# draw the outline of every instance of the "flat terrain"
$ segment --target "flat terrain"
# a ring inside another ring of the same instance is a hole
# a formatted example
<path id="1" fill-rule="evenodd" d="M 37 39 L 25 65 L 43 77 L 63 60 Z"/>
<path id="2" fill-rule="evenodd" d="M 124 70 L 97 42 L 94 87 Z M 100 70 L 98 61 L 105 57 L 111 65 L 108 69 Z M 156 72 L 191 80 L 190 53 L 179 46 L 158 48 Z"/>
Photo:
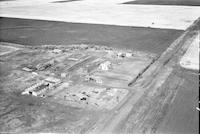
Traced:
<path id="1" fill-rule="evenodd" d="M 145 5 L 123 4 L 129 0 L 108 0 L 104 1 L 100 0 L 91 0 L 75 1 L 60 3 L 56 3 L 56 0 L 20 0 L 18 1 L 6 1 L 0 2 L 1 9 L 0 16 L 3 17 L 21 18 L 26 19 L 47 20 L 52 21 L 70 22 L 75 23 L 101 24 L 108 25 L 127 26 L 142 27 L 146 27 L 168 29 L 175 29 L 184 30 L 188 27 L 199 17 L 200 7 L 198 6 L 175 6 L 153 5 Z"/>
<path id="2" fill-rule="evenodd" d="M 142 51 L 135 51 L 133 54 L 133 62 L 125 63 L 132 59 L 126 58 L 126 54 L 116 51 L 118 53 L 110 53 L 112 49 L 105 47 L 101 50 L 101 46 L 91 47 L 90 52 L 78 51 L 79 47 L 73 47 L 66 45 L 62 46 L 54 45 L 49 46 L 33 45 L 22 45 L 2 43 L 2 47 L 5 52 L 2 52 L 0 64 L 1 66 L 1 92 L 0 90 L 1 99 L 0 103 L 1 107 L 0 119 L 1 127 L 0 128 L 2 132 L 45 132 L 84 133 L 88 132 L 101 133 L 129 133 L 133 132 L 142 133 L 147 133 L 149 132 L 166 134 L 171 133 L 175 134 L 179 133 L 192 134 L 197 134 L 199 122 L 196 107 L 198 104 L 198 73 L 180 68 L 179 61 L 184 52 L 190 44 L 193 37 L 199 30 L 199 24 L 187 34 L 183 38 L 179 37 L 178 47 L 172 46 L 163 53 L 158 60 L 156 54 Z M 91 66 L 90 62 L 98 62 L 99 58 L 95 59 L 100 55 L 104 57 L 110 55 L 111 59 L 118 56 L 121 62 L 118 66 L 116 61 L 110 60 L 117 66 L 111 67 L 109 71 L 102 65 L 104 72 L 98 73 L 94 72 L 94 77 L 90 76 L 86 78 L 84 69 Z M 51 75 L 56 79 L 50 79 L 50 83 L 56 81 L 58 77 L 65 84 L 60 87 L 53 89 L 57 92 L 51 92 L 51 87 L 48 91 L 37 92 L 38 88 L 29 91 L 29 87 L 35 82 L 39 82 L 43 80 L 47 81 Z M 95 84 L 84 86 L 69 84 L 72 83 L 80 82 L 86 80 L 97 83 L 101 88 L 93 89 L 87 87 Z M 20 49 L 12 49 L 13 53 L 8 53 L 13 46 Z M 99 97 L 90 96 L 100 92 Z M 110 99 L 116 97 L 117 103 Z M 89 49 L 84 44 L 82 49 Z M 150 56 L 157 60 L 152 62 Z M 101 86 L 111 86 L 111 88 L 104 88 Z M 121 100 L 117 95 L 119 91 Z M 21 95 L 24 91 L 27 95 Z M 104 96 L 96 102 L 100 96 Z M 87 55 L 94 55 L 88 58 Z M 68 62 L 65 58 L 72 61 Z M 110 104 L 115 107 L 109 107 Z M 97 50 L 96 54 L 92 53 Z M 76 54 L 80 53 L 81 57 Z M 151 66 L 148 67 L 149 61 Z M 127 82 L 132 83 L 130 86 Z M 75 54 L 71 54 L 74 50 Z M 143 74 L 141 78 L 139 74 Z M 80 74 L 84 74 L 80 77 L 79 77 Z M 43 95 L 48 97 L 43 98 Z M 123 61 L 125 66 L 123 68 Z M 141 69 L 144 67 L 148 69 Z M 134 80 L 133 82 L 130 77 Z"/>
<path id="3" fill-rule="evenodd" d="M 179 70 L 174 71 L 174 73 L 176 73 L 181 77 L 185 79 L 181 87 L 179 87 L 175 97 L 173 103 L 170 107 L 170 109 L 164 121 L 158 130 L 158 133 L 175 134 L 181 133 L 182 134 L 197 134 L 199 131 L 199 113 L 200 112 L 195 109 L 200 105 L 198 104 L 199 98 L 199 89 L 198 91 L 199 85 L 199 78 L 198 74 L 193 73 L 190 71 L 182 69 Z"/>
<path id="4" fill-rule="evenodd" d="M 116 108 L 132 94 L 137 94 L 138 91 L 128 87 L 128 83 L 152 63 L 152 62 L 156 57 L 156 55 L 137 51 L 127 51 L 119 50 L 103 46 L 85 45 L 60 46 L 56 45 L 50 46 L 23 46 L 6 43 L 1 43 L 0 47 L 5 51 L 0 53 L 1 58 L 0 65 L 1 68 L 0 75 L 1 88 L 0 93 L 1 102 L 0 123 L 1 124 L 0 131 L 3 132 L 58 132 L 80 133 L 83 131 L 88 131 L 102 116 L 112 114 Z M 10 51 L 12 51 L 4 48 L 15 48 L 12 53 L 5 53 Z M 129 68 L 135 67 L 134 71 Z"/>
<path id="5" fill-rule="evenodd" d="M 59 44 L 66 45 L 80 43 L 93 44 L 104 45 L 119 48 L 123 48 L 142 51 L 146 51 L 158 54 L 160 54 L 177 38 L 178 38 L 183 31 L 182 30 L 162 29 L 149 28 L 137 27 L 129 27 L 106 25 L 89 24 L 71 23 L 60 22 L 48 21 L 44 21 L 24 19 L 0 18 L 0 40 L 3 41 L 33 46 L 36 45 L 50 44 L 59 45 Z"/>
<path id="6" fill-rule="evenodd" d="M 0 53 L 0 133 L 70 133 L 81 134 L 86 133 L 105 134 L 130 134 L 134 133 L 139 134 L 198 134 L 199 128 L 199 111 L 195 110 L 198 105 L 199 95 L 199 75 L 198 70 L 195 71 L 184 68 L 180 63 L 181 59 L 191 57 L 200 53 L 194 49 L 188 49 L 196 37 L 195 43 L 199 43 L 197 36 L 200 32 L 200 19 L 196 20 L 199 16 L 200 8 L 198 0 L 148 0 L 137 0 L 135 1 L 127 0 L 10 0 L 0 0 Z M 193 57 L 189 61 L 195 61 Z M 192 24 L 191 28 L 187 28 Z"/>
<path id="7" fill-rule="evenodd" d="M 143 88 L 147 88 L 141 98 L 133 105 L 134 98 L 131 99 L 125 104 L 123 109 L 120 114 L 116 116 L 113 120 L 112 125 L 107 124 L 109 127 L 104 128 L 108 131 L 115 133 L 130 133 L 134 132 L 139 133 L 177 134 L 181 133 L 186 134 L 197 134 L 199 130 L 199 111 L 195 109 L 198 105 L 199 93 L 198 85 L 199 87 L 199 82 L 198 73 L 194 71 L 185 69 L 180 67 L 179 61 L 182 56 L 187 49 L 187 48 L 193 41 L 198 34 L 199 30 L 199 24 L 198 22 L 196 34 L 194 37 L 193 31 L 189 32 L 186 36 L 177 42 L 174 42 L 162 55 L 158 60 L 158 66 L 163 64 L 163 67 L 154 69 L 154 63 L 150 67 L 145 73 L 144 71 L 143 78 L 152 68 L 156 71 L 144 80 L 141 85 Z M 120 118 L 121 122 L 117 125 L 116 123 Z M 127 118 L 122 118 L 127 113 Z M 181 48 L 177 47 L 177 45 L 181 45 Z M 148 91 L 148 84 L 150 89 Z M 136 86 L 137 82 L 133 85 Z M 172 55 L 171 59 L 169 55 Z M 152 82 L 153 85 L 149 84 Z M 158 79 L 158 83 L 156 82 Z M 165 82 L 162 84 L 160 83 Z M 164 78 L 167 77 L 167 79 Z"/>
<path id="8" fill-rule="evenodd" d="M 137 0 L 133 1 L 125 2 L 125 4 L 137 4 L 152 5 L 167 5 L 182 6 L 200 6 L 200 1 L 198 0 Z"/>

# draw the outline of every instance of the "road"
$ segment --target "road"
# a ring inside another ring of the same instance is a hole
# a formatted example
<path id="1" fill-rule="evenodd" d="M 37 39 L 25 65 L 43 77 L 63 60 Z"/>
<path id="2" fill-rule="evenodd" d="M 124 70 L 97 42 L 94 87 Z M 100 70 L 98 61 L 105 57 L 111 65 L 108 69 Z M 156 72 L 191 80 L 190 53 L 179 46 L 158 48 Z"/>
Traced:
<path id="1" fill-rule="evenodd" d="M 179 0 L 169 0 L 165 3 L 154 1 L 148 1 L 144 0 L 131 2 L 126 0 L 109 0 L 105 1 L 95 0 L 69 1 L 60 2 L 53 0 L 46 0 L 42 1 L 38 0 L 31 1 L 23 0 L 12 1 L 6 0 L 0 2 L 1 9 L 0 16 L 0 41 L 21 44 L 27 46 L 40 46 L 46 44 L 60 45 L 83 44 L 87 44 L 104 45 L 122 49 L 130 49 L 156 55 L 158 57 L 166 54 L 169 48 L 199 16 L 200 9 L 199 2 L 195 0 L 191 2 Z M 90 132 L 129 133 L 146 133 L 169 134 L 197 134 L 199 129 L 199 113 L 196 109 L 199 97 L 199 73 L 179 67 L 179 60 L 186 48 L 180 48 L 181 51 L 177 51 L 171 55 L 173 58 L 166 60 L 169 56 L 163 56 L 164 61 L 157 60 L 155 65 L 149 67 L 142 76 L 140 81 L 133 84 L 134 90 L 138 93 L 116 110 L 105 113 L 101 113 L 91 111 L 87 112 L 81 109 L 68 107 L 45 100 L 32 97 L 21 96 L 19 92 L 15 92 L 8 94 L 1 90 L 0 93 L 1 98 L 0 102 L 1 108 L 0 125 L 6 122 L 9 127 L 14 128 L 12 132 L 54 132 L 83 133 Z M 1 81 L 5 81 L 2 76 L 6 75 L 10 72 L 0 69 Z M 191 34 L 182 41 L 182 46 L 194 36 Z M 165 66 L 154 71 L 161 63 L 166 64 Z M 6 127 L 0 127 L 0 130 L 6 130 Z M 199 31 L 199 23 L 195 31 Z M 5 66 L 10 70 L 10 66 L 6 64 Z M 2 89 L 7 85 L 0 85 Z M 52 122 L 44 122 L 48 120 Z"/>

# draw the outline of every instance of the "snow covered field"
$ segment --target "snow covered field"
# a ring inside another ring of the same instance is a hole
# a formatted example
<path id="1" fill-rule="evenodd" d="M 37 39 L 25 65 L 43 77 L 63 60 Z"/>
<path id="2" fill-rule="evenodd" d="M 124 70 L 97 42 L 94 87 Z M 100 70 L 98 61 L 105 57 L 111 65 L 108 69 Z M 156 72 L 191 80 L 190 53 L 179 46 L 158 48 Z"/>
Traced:
<path id="1" fill-rule="evenodd" d="M 64 1 L 60 2 L 55 0 L 18 0 L 16 1 L 6 1 L 0 2 L 0 17 L 6 17 L 21 18 L 30 19 L 49 20 L 67 22 L 85 23 L 96 24 L 102 24 L 115 25 L 126 26 L 147 27 L 158 28 L 175 29 L 184 30 L 196 20 L 199 16 L 200 11 L 200 7 L 196 6 L 181 6 L 147 5 L 137 5 L 121 4 L 128 1 L 126 0 L 108 0 L 104 1 L 100 0 L 93 0 L 71 1 Z"/>

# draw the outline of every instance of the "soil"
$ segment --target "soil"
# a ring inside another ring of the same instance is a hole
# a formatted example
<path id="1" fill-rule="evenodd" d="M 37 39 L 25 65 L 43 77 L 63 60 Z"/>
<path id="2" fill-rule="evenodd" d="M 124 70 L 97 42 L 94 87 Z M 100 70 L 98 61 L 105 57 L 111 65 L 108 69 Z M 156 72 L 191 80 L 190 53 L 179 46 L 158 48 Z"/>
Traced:
<path id="1" fill-rule="evenodd" d="M 83 133 L 90 132 L 94 130 L 109 131 L 128 133 L 136 132 L 141 133 L 186 133 L 197 134 L 199 127 L 199 114 L 195 107 L 198 105 L 199 92 L 198 88 L 199 84 L 198 78 L 198 74 L 191 71 L 185 70 L 178 65 L 176 61 L 177 55 L 172 55 L 174 58 L 168 60 L 168 56 L 161 58 L 168 61 L 158 61 L 158 63 L 146 70 L 146 75 L 141 75 L 140 79 L 133 86 L 128 88 L 129 91 L 133 90 L 134 92 L 128 94 L 127 98 L 129 103 L 123 101 L 117 105 L 114 109 L 108 110 L 103 109 L 93 110 L 71 104 L 66 105 L 62 102 L 56 101 L 50 95 L 49 98 L 37 97 L 30 95 L 22 95 L 23 88 L 17 88 L 23 85 L 19 82 L 13 85 L 12 82 L 19 80 L 27 79 L 25 73 L 18 75 L 24 79 L 17 79 L 15 75 L 9 75 L 14 71 L 18 72 L 21 68 L 16 64 L 25 61 L 28 63 L 32 62 L 31 58 L 36 58 L 42 62 L 52 64 L 47 57 L 42 60 L 41 56 L 36 53 L 31 53 L 30 51 L 24 52 L 20 50 L 13 50 L 13 53 L 2 54 L 0 58 L 0 120 L 0 132 L 30 133 L 39 132 L 72 133 Z M 83 43 L 112 46 L 118 48 L 138 50 L 148 56 L 162 53 L 183 31 L 159 29 L 114 26 L 102 25 L 80 24 L 30 20 L 1 18 L 0 40 L 23 44 L 20 48 L 27 47 L 40 47 L 45 44 L 54 44 L 48 49 L 52 49 L 61 44 L 66 44 L 65 48 L 72 43 Z M 192 31 L 181 43 L 186 42 L 196 31 Z M 123 69 L 120 71 L 137 71 L 134 69 Z M 80 67 L 79 63 L 73 64 L 76 69 Z M 162 63 L 164 67 L 153 70 Z M 76 73 L 84 73 L 84 70 L 79 69 Z M 76 80 L 81 78 L 74 76 L 71 81 Z M 13 76 L 11 81 L 5 76 Z M 56 49 L 53 53 L 63 52 Z M 87 100 L 84 96 L 81 101 Z M 136 58 L 140 53 L 135 53 Z M 91 91 L 85 90 L 84 94 Z M 138 59 L 145 57 L 140 55 Z M 174 52 L 172 48 L 168 50 Z M 72 57 L 74 63 L 76 59 Z M 7 48 L 3 51 L 9 51 Z M 125 78 L 130 78 L 125 76 L 121 74 Z M 38 49 L 33 50 L 38 52 Z M 48 51 L 43 51 L 43 54 Z M 57 60 L 62 61 L 62 58 Z M 107 128 L 105 130 L 100 128 Z M 107 122 L 110 118 L 110 122 Z"/>
<path id="2" fill-rule="evenodd" d="M 6 42 L 17 43 L 31 46 L 38 45 L 51 44 L 55 45 L 64 44 L 79 44 L 83 43 L 88 44 L 104 45 L 117 48 L 136 50 L 141 51 L 145 51 L 153 53 L 160 54 L 177 38 L 180 36 L 183 31 L 179 30 L 161 29 L 148 28 L 138 27 L 133 27 L 105 25 L 88 24 L 70 23 L 66 23 L 49 21 L 29 20 L 25 19 L 5 18 L 0 18 L 0 40 Z"/>
<path id="3" fill-rule="evenodd" d="M 128 88 L 128 83 L 144 70 L 156 58 L 155 54 L 146 53 L 137 51 L 120 50 L 103 46 L 98 46 L 82 44 L 78 45 L 58 45 L 26 46 L 17 44 L 1 42 L 0 44 L 0 48 L 2 48 L 0 65 L 0 105 L 1 109 L 0 116 L 0 132 L 55 132 L 80 133 L 89 129 L 105 114 L 109 115 L 111 113 L 126 100 L 128 94 L 132 94 L 135 90 Z M 134 70 L 129 69 L 129 65 L 135 68 Z M 64 73 L 67 75 L 60 75 Z"/>
<path id="4" fill-rule="evenodd" d="M 152 5 L 167 5 L 182 6 L 200 6 L 200 1 L 198 0 L 137 0 L 133 1 L 126 2 L 123 4 L 137 4 Z"/>

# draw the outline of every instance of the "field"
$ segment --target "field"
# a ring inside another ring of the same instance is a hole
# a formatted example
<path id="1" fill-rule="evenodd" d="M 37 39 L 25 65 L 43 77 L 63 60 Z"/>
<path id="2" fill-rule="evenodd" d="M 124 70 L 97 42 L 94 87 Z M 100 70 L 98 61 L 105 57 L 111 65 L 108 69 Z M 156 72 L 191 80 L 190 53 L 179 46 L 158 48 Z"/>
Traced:
<path id="1" fill-rule="evenodd" d="M 0 133 L 37 133 L 110 134 L 198 134 L 199 128 L 199 112 L 197 108 L 199 104 L 199 74 L 197 69 L 199 62 L 199 46 L 200 20 L 199 16 L 200 8 L 200 0 L 94 0 L 0 0 L 1 11 L 0 16 Z"/>
<path id="2" fill-rule="evenodd" d="M 69 44 L 83 43 L 90 44 L 104 45 L 117 48 L 137 50 L 142 51 L 146 51 L 158 54 L 160 54 L 183 32 L 182 30 L 162 29 L 151 28 L 135 27 L 129 27 L 106 25 L 89 24 L 73 23 L 69 23 L 49 21 L 30 20 L 22 19 L 0 18 L 0 23 L 1 27 L 0 32 L 0 40 L 9 42 L 22 44 L 26 45 L 30 45 L 55 44 L 55 45 L 62 44 L 68 45 Z"/>
<path id="3" fill-rule="evenodd" d="M 182 6 L 200 6 L 200 1 L 198 0 L 137 0 L 133 1 L 123 3 L 125 4 L 137 4 L 152 5 L 167 5 Z"/>

